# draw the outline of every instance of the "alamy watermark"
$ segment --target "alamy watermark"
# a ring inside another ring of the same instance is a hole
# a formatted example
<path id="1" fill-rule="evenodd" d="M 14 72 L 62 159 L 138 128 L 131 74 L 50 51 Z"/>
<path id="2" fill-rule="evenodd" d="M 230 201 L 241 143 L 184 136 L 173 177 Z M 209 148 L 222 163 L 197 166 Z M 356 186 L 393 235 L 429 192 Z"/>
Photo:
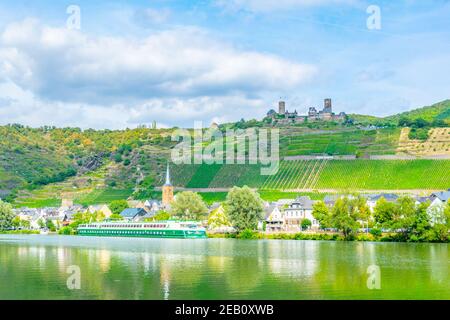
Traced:
<path id="1" fill-rule="evenodd" d="M 367 288 L 370 290 L 380 290 L 381 288 L 381 270 L 379 266 L 377 265 L 372 265 L 368 267 L 366 273 L 367 271 L 368 276 L 366 284 L 367 284 Z"/>
<path id="2" fill-rule="evenodd" d="M 71 5 L 67 7 L 66 12 L 69 16 L 66 21 L 66 25 L 68 29 L 72 29 L 79 30 L 81 29 L 81 8 L 77 5 Z"/>
<path id="3" fill-rule="evenodd" d="M 70 274 L 70 275 L 67 279 L 66 284 L 68 289 L 71 290 L 80 290 L 81 288 L 81 271 L 80 267 L 76 265 L 72 265 L 67 268 L 66 273 Z"/>
<path id="4" fill-rule="evenodd" d="M 268 129 L 263 128 L 257 129 L 253 128 L 245 129 L 228 129 L 224 132 L 216 128 L 203 129 L 202 122 L 195 122 L 193 130 L 183 129 L 178 129 L 173 132 L 172 137 L 172 141 L 179 142 L 172 151 L 171 156 L 172 162 L 176 164 L 225 164 L 229 165 L 236 164 L 257 164 L 261 165 L 260 175 L 274 175 L 278 172 L 280 160 L 279 157 L 279 129 L 274 128 Z"/>
<path id="5" fill-rule="evenodd" d="M 370 5 L 367 9 L 366 11 L 369 16 L 366 21 L 366 23 L 367 29 L 372 30 L 381 30 L 382 25 L 381 24 L 381 8 L 377 5 Z"/>

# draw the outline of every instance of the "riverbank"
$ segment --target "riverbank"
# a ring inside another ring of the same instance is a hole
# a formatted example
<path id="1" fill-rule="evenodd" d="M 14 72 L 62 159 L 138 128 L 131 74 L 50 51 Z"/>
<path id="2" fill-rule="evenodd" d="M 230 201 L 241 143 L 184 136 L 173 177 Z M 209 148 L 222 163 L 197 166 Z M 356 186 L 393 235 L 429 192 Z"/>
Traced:
<path id="1" fill-rule="evenodd" d="M 40 234 L 40 231 L 34 230 L 12 230 L 10 231 L 0 231 L 0 234 L 15 234 L 19 235 L 36 234 Z"/>
<path id="2" fill-rule="evenodd" d="M 214 233 L 216 234 L 209 233 L 207 238 L 224 238 L 248 240 L 309 240 L 332 241 L 345 241 L 368 242 L 394 242 L 417 243 L 450 243 L 450 238 L 443 240 L 435 240 L 419 239 L 415 240 L 409 239 L 405 239 L 402 234 L 394 233 L 384 233 L 379 235 L 375 235 L 368 233 L 360 233 L 351 237 L 344 237 L 342 234 L 336 233 L 269 233 L 246 231 L 239 233 Z"/>
<path id="3" fill-rule="evenodd" d="M 419 239 L 415 240 L 409 239 L 405 239 L 402 234 L 394 233 L 383 233 L 379 235 L 375 235 L 370 233 L 360 233 L 351 237 L 345 238 L 341 233 L 308 233 L 304 232 L 294 233 L 268 233 L 246 230 L 240 233 L 207 233 L 207 237 L 211 239 L 229 239 L 252 240 L 306 240 L 329 241 L 372 242 L 393 242 L 416 243 L 450 243 L 450 237 L 445 240 L 435 240 Z M 33 235 L 40 234 L 40 232 L 35 230 L 14 230 L 12 231 L 0 231 L 0 234 Z M 72 236 L 77 236 L 77 233 L 60 233 L 52 233 L 53 235 Z M 110 237 L 113 238 L 122 238 L 120 237 Z"/>

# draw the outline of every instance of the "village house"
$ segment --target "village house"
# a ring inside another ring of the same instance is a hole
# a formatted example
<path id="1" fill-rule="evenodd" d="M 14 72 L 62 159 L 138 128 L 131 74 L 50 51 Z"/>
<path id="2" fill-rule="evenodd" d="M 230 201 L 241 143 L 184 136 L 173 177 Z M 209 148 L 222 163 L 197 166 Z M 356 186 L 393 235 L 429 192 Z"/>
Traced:
<path id="1" fill-rule="evenodd" d="M 304 196 L 300 196 L 287 207 L 284 211 L 284 227 L 286 231 L 292 231 L 296 232 L 301 230 L 301 227 L 300 227 L 302 220 L 307 219 L 311 221 L 311 229 L 318 229 L 320 225 L 318 221 L 314 218 L 312 214 L 314 201 L 309 198 L 311 197 Z"/>
<path id="2" fill-rule="evenodd" d="M 130 222 L 133 221 L 139 221 L 141 218 L 142 217 L 146 215 L 148 213 L 142 208 L 128 208 L 124 210 L 120 213 L 120 214 L 124 220 L 126 220 Z"/>
<path id="3" fill-rule="evenodd" d="M 90 205 L 86 211 L 92 214 L 99 212 L 103 214 L 105 218 L 109 218 L 112 214 L 112 212 L 106 204 L 102 204 L 98 205 Z"/>
<path id="4" fill-rule="evenodd" d="M 157 213 L 153 211 L 149 212 L 145 211 L 147 212 L 142 216 L 140 216 L 136 217 L 134 221 L 137 222 L 144 222 L 150 219 L 154 218 L 154 217 L 156 214 Z"/>
<path id="5" fill-rule="evenodd" d="M 127 202 L 129 207 L 132 208 L 137 208 L 144 209 L 145 207 L 145 203 L 143 201 L 135 200 L 128 200 Z"/>
<path id="6" fill-rule="evenodd" d="M 431 224 L 442 223 L 443 223 L 444 219 L 443 213 L 444 215 L 445 206 L 448 205 L 450 197 L 450 188 L 449 190 L 440 192 L 432 193 L 430 197 L 429 198 L 431 203 L 427 210 L 428 216 L 429 214 Z"/>
<path id="7" fill-rule="evenodd" d="M 46 222 L 45 221 L 46 217 L 45 213 L 41 210 L 40 210 L 36 212 L 36 214 L 31 217 L 30 224 L 30 228 L 36 230 L 37 230 L 41 229 L 41 225 Z"/>
<path id="8" fill-rule="evenodd" d="M 70 225 L 74 220 L 74 215 L 78 212 L 68 210 L 66 211 L 65 211 L 62 218 L 61 219 L 61 223 L 63 227 L 66 226 Z"/>
<path id="9" fill-rule="evenodd" d="M 399 197 L 398 195 L 390 193 L 382 193 L 380 194 L 371 194 L 365 195 L 365 196 L 367 200 L 367 204 L 372 213 L 373 211 L 374 213 L 374 209 L 378 201 L 382 198 L 384 198 L 387 202 L 396 203 Z"/>
<path id="10" fill-rule="evenodd" d="M 155 213 L 161 210 L 162 206 L 161 202 L 157 200 L 155 200 L 149 199 L 144 202 L 144 210 L 146 210 L 148 212 L 155 212 Z"/>
<path id="11" fill-rule="evenodd" d="M 279 232 L 283 230 L 284 223 L 283 214 L 280 208 L 277 204 L 269 204 L 265 209 L 265 217 L 266 227 L 265 231 L 268 232 Z"/>

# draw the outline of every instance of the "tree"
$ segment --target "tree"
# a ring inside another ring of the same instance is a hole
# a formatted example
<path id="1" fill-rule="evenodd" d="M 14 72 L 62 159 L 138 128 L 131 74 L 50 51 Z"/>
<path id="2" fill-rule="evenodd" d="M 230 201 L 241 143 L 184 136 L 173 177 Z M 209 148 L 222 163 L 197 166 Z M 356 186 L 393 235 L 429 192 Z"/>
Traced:
<path id="1" fill-rule="evenodd" d="M 368 221 L 371 217 L 371 212 L 366 200 L 364 197 L 359 196 L 359 197 L 355 199 L 356 207 L 358 213 L 359 219 L 366 221 Z"/>
<path id="2" fill-rule="evenodd" d="M 380 226 L 387 227 L 391 222 L 395 213 L 396 207 L 397 206 L 393 203 L 389 202 L 383 197 L 381 197 L 377 202 L 374 208 L 374 216 L 375 220 Z"/>
<path id="3" fill-rule="evenodd" d="M 46 223 L 46 228 L 51 231 L 54 232 L 56 231 L 56 227 L 52 220 L 47 220 Z"/>
<path id="4" fill-rule="evenodd" d="M 108 218 L 112 221 L 119 221 L 124 220 L 122 216 L 119 214 L 113 214 Z"/>
<path id="5" fill-rule="evenodd" d="M 119 163 L 123 161 L 122 156 L 121 154 L 117 153 L 116 155 L 115 153 L 114 160 L 116 163 Z"/>
<path id="6" fill-rule="evenodd" d="M 444 210 L 444 215 L 445 221 L 446 226 L 450 229 L 450 202 L 448 202 L 447 205 Z"/>
<path id="7" fill-rule="evenodd" d="M 20 226 L 24 229 L 30 229 L 31 226 L 30 221 L 26 220 L 21 220 L 20 222 Z"/>
<path id="8" fill-rule="evenodd" d="M 320 227 L 323 229 L 332 227 L 330 225 L 331 219 L 330 212 L 328 207 L 323 201 L 319 201 L 315 203 L 314 202 L 312 215 L 313 215 L 315 219 L 319 221 Z"/>
<path id="9" fill-rule="evenodd" d="M 176 195 L 175 199 L 171 205 L 171 212 L 172 214 L 183 218 L 190 219 L 198 220 L 208 212 L 208 210 L 203 200 L 199 194 L 189 191 L 185 192 L 182 192 Z"/>
<path id="10" fill-rule="evenodd" d="M 231 227 L 231 223 L 225 211 L 221 205 L 220 207 L 216 209 L 211 212 L 208 218 L 208 225 L 211 229 L 225 227 Z"/>
<path id="11" fill-rule="evenodd" d="M 301 222 L 301 228 L 302 230 L 306 230 L 311 227 L 312 224 L 310 220 L 305 218 L 305 220 L 304 218 Z"/>
<path id="12" fill-rule="evenodd" d="M 12 206 L 11 205 L 0 200 L 0 231 L 2 231 L 10 229 L 13 225 L 14 214 L 12 210 Z"/>
<path id="13" fill-rule="evenodd" d="M 263 202 L 258 194 L 245 185 L 243 188 L 235 187 L 230 190 L 226 198 L 224 205 L 225 212 L 229 218 L 233 226 L 239 231 L 247 229 L 256 230 L 258 223 L 258 221 L 262 219 L 263 206 Z"/>
<path id="14" fill-rule="evenodd" d="M 394 213 L 391 220 L 390 225 L 392 229 L 399 231 L 403 233 L 406 238 L 411 231 L 411 229 L 418 212 L 416 208 L 415 200 L 413 198 L 405 196 L 398 199 L 396 204 L 394 205 L 395 207 Z"/>
<path id="15" fill-rule="evenodd" d="M 431 228 L 429 217 L 427 212 L 428 204 L 426 203 L 421 203 L 417 208 L 411 219 L 407 219 L 408 226 L 407 224 L 408 230 L 407 228 L 408 233 L 407 235 L 409 240 L 417 241 L 426 240 L 426 235 Z"/>
<path id="16" fill-rule="evenodd" d="M 407 127 L 411 125 L 411 122 L 407 117 L 403 116 L 399 119 L 398 125 L 401 127 Z"/>
<path id="17" fill-rule="evenodd" d="M 77 213 L 73 215 L 72 224 L 71 222 L 70 227 L 75 229 L 76 228 L 80 225 L 82 224 L 86 224 L 103 221 L 105 219 L 105 215 L 100 211 L 97 211 L 93 213 L 92 213 L 88 211 L 84 212 L 77 212 Z"/>
<path id="18" fill-rule="evenodd" d="M 128 202 L 125 200 L 115 200 L 110 203 L 109 208 L 112 212 L 114 214 L 119 214 L 124 210 L 128 208 L 129 208 Z"/>
<path id="19" fill-rule="evenodd" d="M 14 229 L 18 229 L 21 225 L 21 220 L 19 216 L 15 216 L 12 222 L 12 226 Z"/>
<path id="20" fill-rule="evenodd" d="M 139 184 L 139 186 L 133 195 L 133 198 L 137 200 L 151 199 L 157 197 L 157 194 L 154 189 L 154 180 L 153 176 L 147 176 L 146 178 L 142 180 Z"/>
<path id="21" fill-rule="evenodd" d="M 169 213 L 165 211 L 160 211 L 158 214 L 153 217 L 153 221 L 165 221 L 170 220 L 171 217 Z"/>
<path id="22" fill-rule="evenodd" d="M 105 215 L 102 211 L 98 211 L 94 213 L 95 217 L 95 221 L 97 222 L 101 222 L 105 220 L 106 216 Z"/>
<path id="23" fill-rule="evenodd" d="M 353 235 L 359 228 L 359 224 L 357 220 L 359 219 L 358 204 L 358 199 L 349 199 L 348 197 L 337 199 L 331 214 L 331 225 L 335 228 L 341 231 L 346 239 L 350 239 Z"/>
<path id="24" fill-rule="evenodd" d="M 40 229 L 44 229 L 46 227 L 46 223 L 45 222 L 41 217 L 37 222 Z"/>

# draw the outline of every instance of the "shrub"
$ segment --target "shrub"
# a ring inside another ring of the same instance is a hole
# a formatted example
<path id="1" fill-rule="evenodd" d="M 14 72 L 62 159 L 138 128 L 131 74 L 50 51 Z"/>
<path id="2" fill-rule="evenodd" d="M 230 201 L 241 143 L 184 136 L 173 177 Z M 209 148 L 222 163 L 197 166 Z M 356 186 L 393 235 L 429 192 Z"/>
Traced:
<path id="1" fill-rule="evenodd" d="M 373 235 L 371 234 L 360 234 L 356 236 L 355 240 L 358 241 L 374 241 L 375 239 Z"/>
<path id="2" fill-rule="evenodd" d="M 114 156 L 114 160 L 117 164 L 118 163 L 122 162 L 122 157 L 120 153 L 118 153 Z"/>
<path id="3" fill-rule="evenodd" d="M 301 226 L 302 230 L 306 230 L 311 227 L 312 224 L 310 220 L 308 219 L 303 219 L 301 222 Z"/>
<path id="4" fill-rule="evenodd" d="M 68 226 L 61 228 L 58 233 L 61 235 L 74 235 L 76 233 L 74 229 Z"/>
<path id="5" fill-rule="evenodd" d="M 375 237 L 380 237 L 382 235 L 382 231 L 381 229 L 373 228 L 370 230 L 370 234 L 374 236 Z"/>
<path id="6" fill-rule="evenodd" d="M 245 229 L 239 234 L 238 238 L 241 239 L 258 239 L 258 233 L 249 229 Z"/>

